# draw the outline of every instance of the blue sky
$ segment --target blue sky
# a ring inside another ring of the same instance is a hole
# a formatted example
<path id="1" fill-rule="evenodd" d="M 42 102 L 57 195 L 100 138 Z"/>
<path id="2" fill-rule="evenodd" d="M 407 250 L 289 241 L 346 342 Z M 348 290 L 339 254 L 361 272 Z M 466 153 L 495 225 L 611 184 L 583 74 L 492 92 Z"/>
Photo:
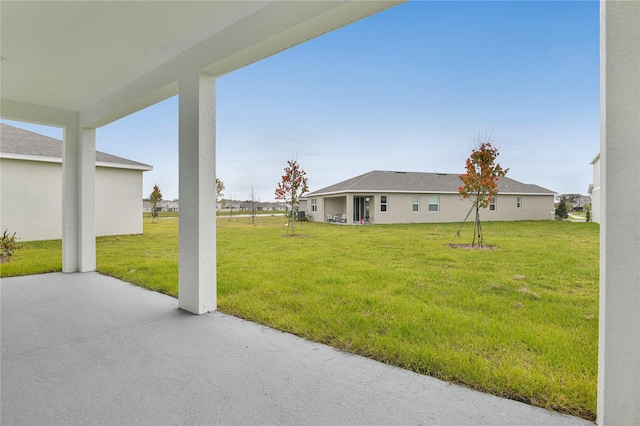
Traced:
<path id="1" fill-rule="evenodd" d="M 477 132 L 491 131 L 501 154 L 497 162 L 510 169 L 508 176 L 526 183 L 534 183 L 560 193 L 586 193 L 592 178 L 591 159 L 599 151 L 599 5 L 597 1 L 494 2 L 414 1 L 396 7 L 313 40 L 217 79 L 217 175 L 226 184 L 225 196 L 233 195 L 233 199 L 249 199 L 252 186 L 259 201 L 271 201 L 287 160 L 295 157 L 306 171 L 312 191 L 372 170 L 388 170 L 461 173 Z M 155 170 L 145 173 L 143 195 L 147 197 L 156 183 L 166 199 L 178 198 L 177 151 L 177 101 L 175 97 L 101 128 L 97 131 L 97 149 L 152 165 Z M 61 138 L 61 130 L 5 121 L 10 124 Z"/>

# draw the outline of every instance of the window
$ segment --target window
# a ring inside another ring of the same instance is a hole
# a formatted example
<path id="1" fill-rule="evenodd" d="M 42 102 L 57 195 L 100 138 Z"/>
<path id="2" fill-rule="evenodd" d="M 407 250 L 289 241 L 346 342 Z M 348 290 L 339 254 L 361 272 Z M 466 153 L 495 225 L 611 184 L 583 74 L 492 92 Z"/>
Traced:
<path id="1" fill-rule="evenodd" d="M 489 210 L 492 211 L 496 211 L 497 209 L 497 198 L 495 195 L 491 200 L 489 206 Z"/>
<path id="2" fill-rule="evenodd" d="M 414 195 L 413 198 L 412 211 L 414 212 L 418 212 L 419 210 L 419 197 L 418 195 Z"/>
<path id="3" fill-rule="evenodd" d="M 520 197 L 517 197 L 516 202 L 516 206 L 517 208 L 521 208 L 522 206 L 522 197 L 518 196 Z"/>
<path id="4" fill-rule="evenodd" d="M 437 195 L 431 195 L 433 196 L 429 196 L 428 203 L 428 211 L 431 212 L 438 212 L 439 210 L 439 196 Z"/>
<path id="5" fill-rule="evenodd" d="M 317 210 L 317 200 L 316 198 L 312 198 L 311 203 L 311 210 L 312 212 L 316 212 Z"/>
<path id="6" fill-rule="evenodd" d="M 387 197 L 386 195 L 382 195 L 380 198 L 380 211 L 383 212 L 387 212 L 388 204 Z"/>

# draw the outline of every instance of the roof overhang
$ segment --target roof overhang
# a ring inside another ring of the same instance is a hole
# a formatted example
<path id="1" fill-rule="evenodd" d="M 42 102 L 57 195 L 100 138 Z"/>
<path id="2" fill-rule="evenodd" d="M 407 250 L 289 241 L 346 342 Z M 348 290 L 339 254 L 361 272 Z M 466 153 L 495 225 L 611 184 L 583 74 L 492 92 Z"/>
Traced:
<path id="1" fill-rule="evenodd" d="M 338 196 L 345 196 L 349 194 L 365 195 L 370 194 L 424 194 L 447 195 L 461 195 L 456 191 L 436 191 L 414 190 L 343 190 L 341 191 L 324 192 L 310 193 L 305 195 L 302 199 L 306 199 L 323 196 L 323 197 Z M 504 195 L 531 196 L 554 196 L 556 192 L 544 193 L 509 192 L 499 192 L 497 196 Z"/>
<path id="2" fill-rule="evenodd" d="M 0 159 L 4 159 L 26 161 L 54 163 L 62 164 L 62 158 L 58 157 L 50 157 L 29 155 L 10 153 L 0 153 Z M 131 164 L 119 163 L 96 161 L 96 167 L 114 168 L 123 169 L 136 170 L 144 172 L 153 170 L 153 167 L 149 165 L 139 164 Z"/>
<path id="3" fill-rule="evenodd" d="M 220 76 L 315 37 L 402 2 L 397 0 L 369 1 L 145 1 L 118 2 L 106 1 L 69 2 L 65 1 L 3 1 L 1 5 L 1 104 L 0 113 L 3 118 L 63 126 L 71 120 L 79 120 L 83 127 L 102 126 L 178 93 L 177 81 L 181 73 L 197 71 L 216 76 Z"/>

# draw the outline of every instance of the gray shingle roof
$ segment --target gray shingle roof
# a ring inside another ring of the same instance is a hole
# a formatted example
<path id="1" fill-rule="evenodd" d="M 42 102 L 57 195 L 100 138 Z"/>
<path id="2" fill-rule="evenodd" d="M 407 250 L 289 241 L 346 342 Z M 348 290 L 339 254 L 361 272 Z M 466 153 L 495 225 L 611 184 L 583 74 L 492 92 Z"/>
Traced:
<path id="1" fill-rule="evenodd" d="M 13 154 L 25 156 L 56 158 L 62 159 L 62 148 L 64 143 L 60 140 L 15 127 L 0 122 L 0 153 L 5 154 Z M 149 170 L 153 167 L 145 164 L 99 151 L 96 151 L 96 162 L 108 163 L 114 165 L 128 166 L 132 168 L 139 168 L 145 170 Z"/>
<path id="2" fill-rule="evenodd" d="M 328 187 L 306 194 L 305 198 L 333 193 L 356 192 L 399 192 L 438 193 L 458 193 L 458 187 L 462 184 L 457 173 L 433 173 L 411 172 L 385 171 L 374 170 Z M 555 194 L 555 192 L 536 185 L 523 183 L 507 177 L 499 178 L 498 185 L 498 193 L 525 194 Z"/>

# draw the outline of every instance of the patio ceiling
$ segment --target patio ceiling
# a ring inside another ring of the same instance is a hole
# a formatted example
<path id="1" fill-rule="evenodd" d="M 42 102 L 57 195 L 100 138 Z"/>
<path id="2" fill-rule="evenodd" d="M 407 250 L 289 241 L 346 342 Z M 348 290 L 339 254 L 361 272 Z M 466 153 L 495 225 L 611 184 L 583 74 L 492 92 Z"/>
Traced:
<path id="1" fill-rule="evenodd" d="M 197 69 L 215 76 L 219 76 L 401 2 L 397 1 L 313 1 L 296 2 L 276 1 L 232 1 L 102 2 L 98 1 L 70 2 L 63 1 L 45 2 L 1 1 L 1 72 L 2 117 L 37 122 L 41 116 L 52 118 L 52 114 L 36 114 L 38 107 L 64 111 L 79 112 L 82 125 L 89 127 L 98 127 L 177 94 L 177 79 L 181 71 Z"/>

